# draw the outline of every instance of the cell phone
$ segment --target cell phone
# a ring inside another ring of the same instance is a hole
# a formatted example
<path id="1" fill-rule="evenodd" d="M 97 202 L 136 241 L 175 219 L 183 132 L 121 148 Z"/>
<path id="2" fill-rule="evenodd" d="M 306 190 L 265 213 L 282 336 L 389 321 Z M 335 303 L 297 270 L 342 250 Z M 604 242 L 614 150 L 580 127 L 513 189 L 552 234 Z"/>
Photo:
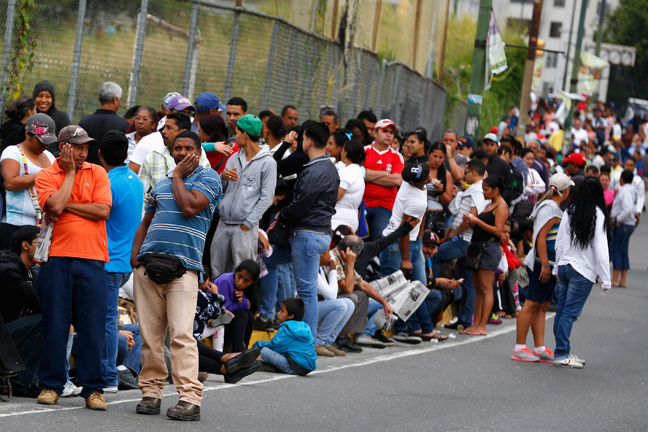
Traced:
<path id="1" fill-rule="evenodd" d="M 463 283 L 464 279 L 465 278 L 460 278 L 462 279 L 453 279 L 459 281 L 461 283 Z"/>

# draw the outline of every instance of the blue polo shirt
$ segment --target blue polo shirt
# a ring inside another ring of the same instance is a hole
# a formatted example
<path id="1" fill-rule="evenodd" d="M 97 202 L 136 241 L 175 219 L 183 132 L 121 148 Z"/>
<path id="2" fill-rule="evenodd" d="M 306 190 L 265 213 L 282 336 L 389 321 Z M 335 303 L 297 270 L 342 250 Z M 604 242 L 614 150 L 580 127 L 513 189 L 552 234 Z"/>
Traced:
<path id="1" fill-rule="evenodd" d="M 186 269 L 203 273 L 202 257 L 205 244 L 205 239 L 213 216 L 222 194 L 222 189 L 219 176 L 214 170 L 200 166 L 191 174 L 182 180 L 189 192 L 196 190 L 208 198 L 210 204 L 197 215 L 189 218 L 184 216 L 174 197 L 172 180 L 173 170 L 168 174 L 166 178 L 156 184 L 151 193 L 154 203 L 149 202 L 146 207 L 145 213 L 155 213 L 137 258 L 141 260 L 146 253 L 159 253 L 177 256 L 182 262 Z"/>
<path id="2" fill-rule="evenodd" d="M 141 204 L 144 191 L 142 183 L 137 175 L 125 165 L 120 167 L 113 168 L 108 174 L 113 203 L 109 218 L 106 223 L 108 246 L 110 261 L 105 264 L 106 272 L 130 273 L 132 269 L 130 262 L 133 240 L 141 219 Z"/>

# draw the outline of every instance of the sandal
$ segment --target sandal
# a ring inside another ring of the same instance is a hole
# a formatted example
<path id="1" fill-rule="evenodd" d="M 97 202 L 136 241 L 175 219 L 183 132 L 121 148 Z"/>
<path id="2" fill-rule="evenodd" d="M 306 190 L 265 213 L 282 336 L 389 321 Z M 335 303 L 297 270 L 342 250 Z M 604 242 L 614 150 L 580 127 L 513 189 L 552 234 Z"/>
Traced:
<path id="1" fill-rule="evenodd" d="M 619 287 L 619 283 L 617 282 L 611 282 L 611 286 L 614 287 Z"/>

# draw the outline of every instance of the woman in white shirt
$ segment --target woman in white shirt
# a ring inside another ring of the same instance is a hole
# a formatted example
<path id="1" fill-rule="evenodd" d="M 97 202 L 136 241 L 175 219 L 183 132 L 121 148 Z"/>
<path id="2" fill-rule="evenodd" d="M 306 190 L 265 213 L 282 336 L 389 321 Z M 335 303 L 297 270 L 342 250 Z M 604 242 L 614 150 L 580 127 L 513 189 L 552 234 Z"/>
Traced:
<path id="1" fill-rule="evenodd" d="M 351 140 L 346 142 L 341 152 L 341 160 L 345 165 L 338 171 L 340 179 L 337 202 L 335 209 L 336 211 L 332 218 L 332 227 L 334 229 L 340 225 L 349 225 L 356 233 L 359 225 L 359 209 L 364 193 L 365 186 L 362 168 L 360 165 L 363 161 L 365 156 L 364 149 L 361 143 L 356 140 Z"/>
<path id="2" fill-rule="evenodd" d="M 611 245 L 611 250 L 613 267 L 612 286 L 626 288 L 626 282 L 627 272 L 629 268 L 629 242 L 636 225 L 636 219 L 635 215 L 636 211 L 635 203 L 636 193 L 633 183 L 634 174 L 631 170 L 627 169 L 621 173 L 619 180 L 619 188 L 615 196 L 610 215 L 615 223 Z"/>
<path id="3" fill-rule="evenodd" d="M 546 185 L 539 173 L 535 169 L 531 168 L 534 165 L 535 157 L 533 150 L 529 148 L 525 148 L 521 151 L 520 156 L 524 161 L 528 168 L 528 172 L 526 180 L 525 192 L 524 193 L 527 198 L 533 200 L 534 203 L 538 195 L 545 193 Z"/>
<path id="4" fill-rule="evenodd" d="M 607 234 L 608 218 L 601 183 L 596 177 L 586 177 L 579 186 L 578 193 L 573 196 L 573 200 L 565 212 L 558 231 L 555 248 L 556 252 L 555 266 L 552 272 L 557 278 L 556 294 L 558 299 L 556 315 L 554 321 L 554 332 L 556 344 L 553 364 L 560 367 L 583 368 L 586 362 L 572 354 L 569 340 L 573 324 L 582 312 L 585 303 L 598 276 L 602 281 L 601 287 L 606 290 L 611 287 L 609 267 L 608 238 Z"/>
<path id="5" fill-rule="evenodd" d="M 0 165 L 6 191 L 6 215 L 3 219 L 0 231 L 0 248 L 4 249 L 9 248 L 10 237 L 19 227 L 27 225 L 35 226 L 41 224 L 42 212 L 36 198 L 36 192 L 34 186 L 37 173 L 43 169 L 49 167 L 54 162 L 55 158 L 47 149 L 49 145 L 56 142 L 55 127 L 54 121 L 47 114 L 38 113 L 29 117 L 25 126 L 26 133 L 24 141 L 19 144 L 7 147 L 2 153 Z"/>

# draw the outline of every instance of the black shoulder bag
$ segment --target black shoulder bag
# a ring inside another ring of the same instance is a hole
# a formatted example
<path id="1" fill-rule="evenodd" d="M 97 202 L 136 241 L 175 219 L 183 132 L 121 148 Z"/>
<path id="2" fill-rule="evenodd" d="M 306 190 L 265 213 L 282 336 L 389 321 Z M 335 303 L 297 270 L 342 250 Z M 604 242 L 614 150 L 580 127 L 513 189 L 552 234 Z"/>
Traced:
<path id="1" fill-rule="evenodd" d="M 494 237 L 492 237 L 485 242 L 481 244 L 474 243 L 470 243 L 467 249 L 467 252 L 464 264 L 464 268 L 471 271 L 478 271 L 480 268 L 481 261 L 484 249 L 494 241 Z"/>

